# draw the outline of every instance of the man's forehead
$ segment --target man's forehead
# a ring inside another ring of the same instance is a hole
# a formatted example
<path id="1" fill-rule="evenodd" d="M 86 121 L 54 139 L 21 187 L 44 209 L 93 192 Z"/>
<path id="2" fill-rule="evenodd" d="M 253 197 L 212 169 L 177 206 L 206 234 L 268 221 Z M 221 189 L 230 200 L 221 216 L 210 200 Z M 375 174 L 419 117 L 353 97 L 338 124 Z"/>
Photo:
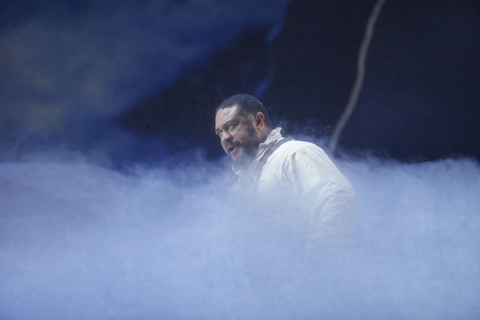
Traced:
<path id="1" fill-rule="evenodd" d="M 218 110 L 216 116 L 215 120 L 216 124 L 216 127 L 221 126 L 233 118 L 242 115 L 238 113 L 238 108 L 235 104 L 234 106 Z"/>

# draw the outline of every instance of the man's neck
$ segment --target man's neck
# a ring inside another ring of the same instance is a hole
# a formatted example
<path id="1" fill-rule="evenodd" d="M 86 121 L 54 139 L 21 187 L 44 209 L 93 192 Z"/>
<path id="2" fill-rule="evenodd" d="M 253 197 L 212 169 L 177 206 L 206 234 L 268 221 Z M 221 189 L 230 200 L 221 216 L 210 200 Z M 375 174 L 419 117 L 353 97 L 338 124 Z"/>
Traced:
<path id="1" fill-rule="evenodd" d="M 259 144 L 257 153 L 255 157 L 250 157 L 251 161 L 242 161 L 242 163 L 235 163 L 232 165 L 232 169 L 236 175 L 242 176 L 244 172 L 246 172 L 253 161 L 255 161 L 262 157 L 267 149 L 279 141 L 283 138 L 281 134 L 281 129 L 282 128 L 278 127 L 273 130 L 269 130 L 268 133 L 262 143 Z"/>
<path id="2" fill-rule="evenodd" d="M 260 139 L 261 143 L 264 143 L 265 141 L 271 133 L 272 131 L 272 129 L 268 128 L 266 129 L 260 133 Z"/>

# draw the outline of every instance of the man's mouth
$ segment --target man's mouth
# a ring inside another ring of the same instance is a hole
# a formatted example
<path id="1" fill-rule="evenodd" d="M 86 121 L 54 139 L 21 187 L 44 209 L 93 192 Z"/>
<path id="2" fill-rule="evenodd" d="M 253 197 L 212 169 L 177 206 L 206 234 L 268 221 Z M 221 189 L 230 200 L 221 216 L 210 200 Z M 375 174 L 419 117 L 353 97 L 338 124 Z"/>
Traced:
<path id="1" fill-rule="evenodd" d="M 239 147 L 239 145 L 237 144 L 232 144 L 228 146 L 227 149 L 228 153 L 231 155 L 237 151 Z"/>

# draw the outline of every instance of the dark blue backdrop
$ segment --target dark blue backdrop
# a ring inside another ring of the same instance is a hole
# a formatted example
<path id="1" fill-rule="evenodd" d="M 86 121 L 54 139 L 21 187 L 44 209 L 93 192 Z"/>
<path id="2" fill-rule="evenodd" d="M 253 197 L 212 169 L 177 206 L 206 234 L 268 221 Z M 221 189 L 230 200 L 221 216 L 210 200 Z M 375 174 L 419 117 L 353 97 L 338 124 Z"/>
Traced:
<path id="1" fill-rule="evenodd" d="M 117 166 L 134 162 L 158 162 L 184 151 L 202 148 L 209 159 L 217 158 L 223 153 L 213 132 L 213 109 L 226 97 L 241 92 L 261 94 L 261 99 L 289 133 L 308 133 L 317 137 L 329 134 L 348 100 L 355 76 L 356 60 L 366 23 L 375 1 L 316 1 L 312 0 L 272 1 L 142 1 L 125 0 L 121 1 L 1 1 L 0 40 L 1 157 L 4 161 L 19 159 L 32 151 L 54 146 L 101 156 Z M 368 56 L 365 82 L 357 107 L 340 140 L 339 148 L 348 152 L 368 150 L 380 155 L 406 161 L 439 159 L 456 155 L 480 157 L 478 121 L 480 58 L 480 5 L 478 1 L 388 0 L 380 15 Z"/>

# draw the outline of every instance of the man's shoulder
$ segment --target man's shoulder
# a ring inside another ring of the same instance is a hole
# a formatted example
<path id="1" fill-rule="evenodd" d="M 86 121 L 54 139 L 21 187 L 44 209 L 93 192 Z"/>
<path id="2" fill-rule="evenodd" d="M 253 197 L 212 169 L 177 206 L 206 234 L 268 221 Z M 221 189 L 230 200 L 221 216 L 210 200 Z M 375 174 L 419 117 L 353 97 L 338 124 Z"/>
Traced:
<path id="1" fill-rule="evenodd" d="M 324 150 L 315 144 L 310 142 L 291 139 L 289 139 L 282 144 L 278 148 L 273 154 L 277 153 L 277 155 L 292 155 L 298 152 L 312 152 L 316 153 L 325 154 Z"/>

